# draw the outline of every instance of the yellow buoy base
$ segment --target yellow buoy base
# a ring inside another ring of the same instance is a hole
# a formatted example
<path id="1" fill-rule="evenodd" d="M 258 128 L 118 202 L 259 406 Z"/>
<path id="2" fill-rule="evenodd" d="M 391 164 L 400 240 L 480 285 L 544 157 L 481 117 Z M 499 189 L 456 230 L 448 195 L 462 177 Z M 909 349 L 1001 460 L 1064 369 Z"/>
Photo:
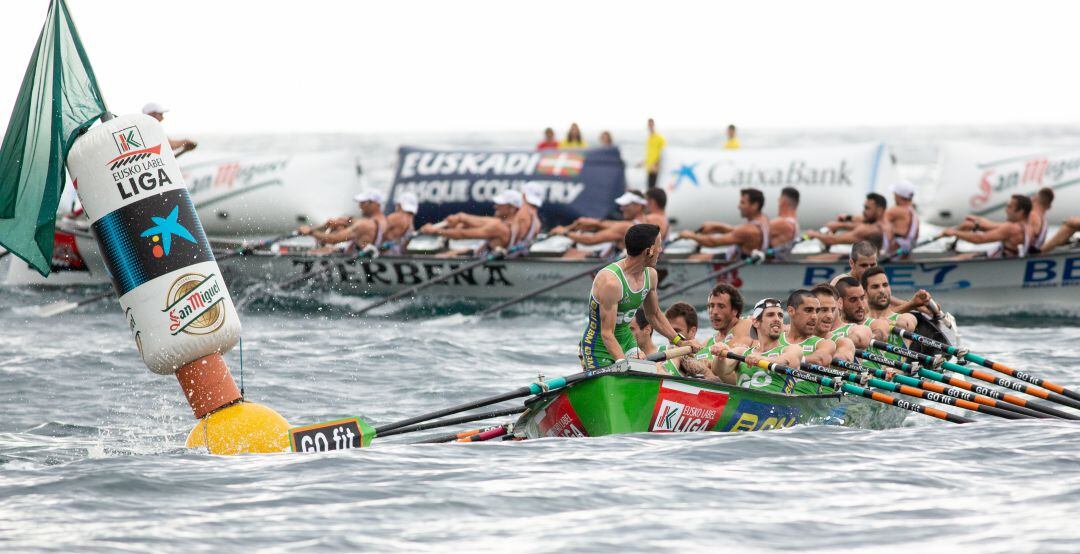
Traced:
<path id="1" fill-rule="evenodd" d="M 186 442 L 188 448 L 206 448 L 212 455 L 229 455 L 285 452 L 290 448 L 288 437 L 289 423 L 274 410 L 261 404 L 245 401 L 227 407 L 209 414 L 199 421 L 188 435 Z"/>

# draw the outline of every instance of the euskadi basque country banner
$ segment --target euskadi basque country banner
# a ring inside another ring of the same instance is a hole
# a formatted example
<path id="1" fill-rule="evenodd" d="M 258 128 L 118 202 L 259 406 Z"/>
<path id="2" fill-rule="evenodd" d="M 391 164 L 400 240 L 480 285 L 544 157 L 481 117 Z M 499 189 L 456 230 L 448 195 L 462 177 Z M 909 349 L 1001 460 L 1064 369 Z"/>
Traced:
<path id="1" fill-rule="evenodd" d="M 658 183 L 668 194 L 667 211 L 677 229 L 695 229 L 707 220 L 735 222 L 740 220 L 738 205 L 741 189 L 758 188 L 766 197 L 764 212 L 775 218 L 780 190 L 791 185 L 800 191 L 799 221 L 804 228 L 817 228 L 841 213 L 861 213 L 866 194 L 875 190 L 890 198 L 889 190 L 898 178 L 892 159 L 884 144 L 875 142 L 823 147 L 731 150 L 671 147 L 664 150 Z"/>
<path id="2" fill-rule="evenodd" d="M 540 214 L 546 225 L 561 225 L 583 216 L 600 218 L 607 216 L 615 207 L 614 200 L 625 191 L 626 184 L 624 163 L 617 148 L 595 148 L 579 150 L 450 150 L 400 147 L 390 204 L 393 207 L 396 196 L 404 192 L 415 192 L 420 203 L 416 219 L 416 225 L 439 221 L 451 214 L 462 211 L 478 214 L 492 214 L 492 198 L 506 188 L 519 190 L 529 182 L 540 183 L 546 191 Z"/>
<path id="3" fill-rule="evenodd" d="M 962 221 L 968 213 L 995 219 L 1004 219 L 1004 208 L 1013 194 L 1031 195 L 1043 187 L 1050 187 L 1055 193 L 1054 208 L 1048 214 L 1049 224 L 1060 224 L 1064 218 L 1075 214 L 1076 210 L 1067 208 L 1080 205 L 1080 149 L 1043 149 L 991 146 L 958 142 L 950 142 L 941 144 L 940 157 L 941 172 L 934 207 L 928 214 L 930 222 L 940 225 L 954 225 Z"/>

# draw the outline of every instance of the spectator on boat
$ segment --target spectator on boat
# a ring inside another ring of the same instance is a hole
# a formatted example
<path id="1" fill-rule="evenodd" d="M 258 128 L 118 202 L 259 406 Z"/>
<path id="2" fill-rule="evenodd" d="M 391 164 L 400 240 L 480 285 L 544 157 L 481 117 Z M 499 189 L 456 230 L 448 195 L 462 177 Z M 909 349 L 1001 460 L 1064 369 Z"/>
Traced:
<path id="1" fill-rule="evenodd" d="M 669 225 L 669 221 L 666 213 L 667 193 L 660 188 L 652 188 L 645 191 L 646 207 L 646 213 L 645 220 L 649 223 L 657 225 L 661 228 L 661 235 L 665 241 L 668 239 Z"/>
<path id="2" fill-rule="evenodd" d="M 646 142 L 645 158 L 641 165 L 646 169 L 647 175 L 647 189 L 656 189 L 660 165 L 662 158 L 663 151 L 666 146 L 666 139 L 655 130 L 655 122 L 651 117 L 647 122 L 648 136 Z"/>
<path id="3" fill-rule="evenodd" d="M 736 135 L 736 126 L 732 124 L 727 127 L 727 139 L 724 145 L 724 149 L 731 150 L 736 150 L 740 148 L 740 144 L 739 140 Z"/>
<path id="4" fill-rule="evenodd" d="M 517 191 L 506 189 L 495 196 L 492 200 L 494 204 L 494 217 L 483 217 L 466 214 L 453 214 L 438 224 L 426 224 L 420 228 L 420 233 L 435 234 L 451 239 L 484 239 L 485 243 L 480 250 L 468 250 L 458 249 L 452 250 L 440 255 L 446 257 L 469 255 L 479 255 L 486 251 L 492 251 L 498 249 L 507 249 L 516 244 L 522 231 L 515 226 L 515 217 L 522 203 L 522 195 Z"/>
<path id="5" fill-rule="evenodd" d="M 609 131 L 605 130 L 606 131 L 602 131 L 599 137 L 599 142 L 601 146 L 606 147 L 613 147 L 615 146 L 612 135 Z"/>
<path id="6" fill-rule="evenodd" d="M 862 241 L 874 242 L 882 253 L 892 253 L 893 230 L 885 215 L 887 204 L 885 197 L 877 193 L 869 193 L 866 197 L 862 216 L 853 216 L 849 215 L 841 216 L 826 225 L 832 234 L 828 234 L 815 230 L 806 231 L 805 236 L 817 239 L 827 247 L 838 244 L 852 244 Z"/>
<path id="7" fill-rule="evenodd" d="M 797 345 L 780 343 L 784 325 L 784 311 L 780 301 L 772 298 L 764 298 L 755 305 L 751 315 L 752 324 L 757 337 L 751 345 L 733 344 L 718 342 L 710 347 L 710 353 L 714 356 L 706 379 L 765 391 L 791 393 L 794 389 L 795 382 L 794 378 L 782 376 L 758 367 L 757 363 L 764 359 L 797 369 L 802 361 L 802 348 Z M 737 353 L 745 357 L 745 364 L 727 358 L 728 351 Z"/>
<path id="8" fill-rule="evenodd" d="M 197 142 L 187 139 L 168 139 L 170 146 L 174 152 L 174 157 L 178 157 L 196 148 Z M 159 122 L 163 121 L 164 115 L 168 110 L 160 104 L 156 102 L 149 102 L 143 106 L 142 113 L 154 118 Z"/>
<path id="9" fill-rule="evenodd" d="M 532 243 L 540 232 L 542 228 L 542 221 L 539 214 L 539 209 L 543 204 L 546 193 L 546 188 L 541 182 L 531 181 L 522 186 L 521 193 L 523 202 L 515 218 L 515 223 L 518 229 L 524 229 L 521 239 L 522 244 Z"/>
<path id="10" fill-rule="evenodd" d="M 1059 247 L 1069 244 L 1074 234 L 1080 231 L 1080 217 L 1072 217 L 1064 221 L 1062 225 L 1051 239 L 1045 242 L 1042 249 L 1042 253 L 1047 253 Z"/>
<path id="11" fill-rule="evenodd" d="M 577 123 L 572 123 L 568 132 L 565 140 L 559 143 L 559 149 L 582 149 L 587 148 L 588 144 L 584 139 Z"/>
<path id="12" fill-rule="evenodd" d="M 556 139 L 554 130 L 549 127 L 544 130 L 544 140 L 538 143 L 536 147 L 537 151 L 557 149 L 559 148 L 559 143 Z"/>
<path id="13" fill-rule="evenodd" d="M 630 323 L 630 329 L 635 339 L 637 347 L 626 352 L 627 358 L 633 358 L 644 359 L 660 350 L 653 340 L 653 330 L 652 326 L 647 319 L 643 310 L 638 310 L 635 314 L 634 318 Z"/>
<path id="14" fill-rule="evenodd" d="M 1007 221 L 1002 223 L 992 222 L 983 218 L 969 219 L 960 225 L 943 230 L 941 236 L 958 238 L 974 244 L 982 244 L 998 242 L 999 246 L 987 255 L 992 258 L 1006 258 L 1025 257 L 1032 243 L 1032 233 L 1027 224 L 1033 205 L 1030 197 L 1017 194 L 1012 196 L 1005 210 Z"/>
<path id="15" fill-rule="evenodd" d="M 910 253 L 918 239 L 919 231 L 919 219 L 913 205 L 913 199 L 915 192 L 915 186 L 907 180 L 902 180 L 893 185 L 892 190 L 894 198 L 894 205 L 886 210 L 885 216 L 891 226 L 894 237 L 894 252 L 901 248 L 905 253 Z"/>
<path id="16" fill-rule="evenodd" d="M 770 244 L 770 222 L 762 212 L 765 199 L 761 191 L 754 188 L 741 189 L 739 207 L 740 215 L 747 221 L 737 226 L 716 222 L 705 222 L 698 233 L 687 230 L 679 233 L 679 237 L 694 240 L 702 246 L 709 247 L 734 245 L 742 256 L 750 256 L 754 250 L 766 251 Z"/>
<path id="17" fill-rule="evenodd" d="M 778 216 L 769 222 L 769 238 L 773 256 L 778 259 L 787 258 L 800 234 L 800 228 L 797 217 L 797 211 L 800 200 L 800 192 L 793 187 L 785 187 L 781 190 L 778 200 Z"/>
<path id="18" fill-rule="evenodd" d="M 419 202 L 416 194 L 408 191 L 397 195 L 395 199 L 396 208 L 394 212 L 386 216 L 387 228 L 383 237 L 386 243 L 382 243 L 387 247 L 381 248 L 388 253 L 398 255 L 405 253 L 406 246 L 415 233 L 414 219 L 417 212 Z"/>
<path id="19" fill-rule="evenodd" d="M 355 248 L 366 248 L 370 245 L 379 249 L 384 241 L 384 235 L 388 228 L 387 219 L 383 212 L 382 204 L 384 200 L 381 192 L 369 188 L 357 194 L 354 199 L 359 205 L 362 217 L 356 219 L 348 220 L 346 225 L 328 225 L 322 230 L 305 225 L 298 229 L 299 234 L 313 236 L 321 247 L 311 252 L 315 254 L 328 253 L 337 250 L 349 251 Z M 339 218 L 329 221 L 338 224 L 343 223 Z"/>
<path id="20" fill-rule="evenodd" d="M 858 280 L 866 270 L 878 266 L 878 247 L 873 243 L 869 241 L 860 241 L 852 246 L 851 250 L 848 257 L 849 271 L 835 276 L 831 281 L 830 285 L 837 286 L 838 280 L 849 276 Z"/>
<path id="21" fill-rule="evenodd" d="M 559 226 L 554 228 L 549 232 L 553 235 L 563 235 L 582 245 L 596 245 L 606 243 L 612 243 L 613 247 L 620 250 L 625 247 L 621 242 L 622 238 L 631 227 L 638 224 L 647 223 L 645 212 L 647 204 L 646 198 L 640 193 L 636 191 L 629 191 L 618 197 L 615 201 L 623 216 L 624 220 L 601 220 L 584 217 L 576 219 L 570 226 Z M 571 249 L 563 256 L 570 258 L 580 258 L 585 256 L 589 253 L 576 249 Z M 601 258 L 607 253 L 601 253 Z"/>

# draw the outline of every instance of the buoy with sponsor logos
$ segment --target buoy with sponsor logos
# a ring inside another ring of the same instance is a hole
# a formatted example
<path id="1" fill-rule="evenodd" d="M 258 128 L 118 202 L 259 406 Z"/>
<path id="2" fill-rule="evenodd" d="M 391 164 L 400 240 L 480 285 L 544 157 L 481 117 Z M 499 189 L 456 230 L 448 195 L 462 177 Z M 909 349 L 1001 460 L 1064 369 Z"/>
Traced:
<path id="1" fill-rule="evenodd" d="M 68 155 L 67 164 L 109 270 L 115 290 L 141 356 L 150 370 L 161 375 L 175 374 L 199 423 L 188 436 L 187 447 L 205 446 L 212 454 L 230 454 L 280 452 L 289 449 L 286 420 L 268 407 L 244 401 L 222 356 L 238 342 L 242 327 L 187 190 L 164 130 L 156 120 L 146 115 L 129 115 L 110 120 L 78 137 Z"/>

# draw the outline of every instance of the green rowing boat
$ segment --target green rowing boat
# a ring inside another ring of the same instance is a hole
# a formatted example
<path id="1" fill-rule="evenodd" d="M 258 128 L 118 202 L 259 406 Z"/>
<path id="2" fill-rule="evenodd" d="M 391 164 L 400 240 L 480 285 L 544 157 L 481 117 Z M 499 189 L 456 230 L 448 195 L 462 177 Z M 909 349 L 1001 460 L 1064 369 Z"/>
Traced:
<path id="1" fill-rule="evenodd" d="M 533 398 L 514 426 L 516 433 L 530 438 L 553 437 L 592 437 L 616 434 L 648 432 L 734 432 L 776 429 L 811 423 L 831 424 L 870 429 L 894 428 L 901 425 L 909 412 L 860 397 L 835 393 L 815 395 L 787 395 L 687 378 L 630 371 L 600 375 Z"/>

